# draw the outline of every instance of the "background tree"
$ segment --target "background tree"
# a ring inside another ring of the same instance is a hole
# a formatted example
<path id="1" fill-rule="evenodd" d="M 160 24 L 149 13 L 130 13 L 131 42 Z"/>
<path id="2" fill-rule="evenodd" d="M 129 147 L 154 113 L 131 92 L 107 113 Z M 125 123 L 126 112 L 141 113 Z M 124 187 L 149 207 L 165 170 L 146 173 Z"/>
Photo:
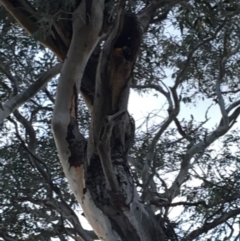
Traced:
<path id="1" fill-rule="evenodd" d="M 238 1 L 189 1 L 185 0 L 163 1 L 105 1 L 101 0 L 63 1 L 24 1 L 1 0 L 1 45 L 0 55 L 1 99 L 0 118 L 2 125 L 1 152 L 1 186 L 0 240 L 49 240 L 54 237 L 60 240 L 93 240 L 98 238 L 106 240 L 239 240 L 239 151 L 239 131 L 235 128 L 240 109 L 239 88 L 239 6 Z M 135 133 L 134 121 L 127 110 L 130 87 L 141 93 L 160 94 L 168 106 L 162 109 L 163 120 L 154 115 L 147 117 L 145 123 L 147 128 L 139 127 Z M 196 120 L 193 114 L 181 119 L 181 110 L 186 107 L 197 106 L 203 102 L 210 105 L 203 114 L 204 121 Z M 84 230 L 75 211 L 79 203 L 94 232 Z M 173 218 L 169 212 L 177 206 L 182 206 L 182 214 Z M 211 104 L 220 109 L 220 118 L 211 115 Z M 211 130 L 206 126 L 211 116 L 216 124 Z M 64 176 L 57 160 L 56 150 L 63 168 Z M 50 129 L 51 122 L 54 136 L 54 142 Z M 59 81 L 54 77 L 60 74 Z M 71 191 L 66 187 L 69 182 Z"/>

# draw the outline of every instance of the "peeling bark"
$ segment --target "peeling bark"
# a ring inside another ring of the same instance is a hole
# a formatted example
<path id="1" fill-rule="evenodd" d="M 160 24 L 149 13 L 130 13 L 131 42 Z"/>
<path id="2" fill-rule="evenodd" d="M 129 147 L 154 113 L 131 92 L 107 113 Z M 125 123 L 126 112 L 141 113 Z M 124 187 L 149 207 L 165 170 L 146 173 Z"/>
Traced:
<path id="1" fill-rule="evenodd" d="M 68 54 L 63 66 L 58 88 L 54 117 L 52 123 L 55 140 L 64 171 L 71 187 L 77 199 L 82 206 L 85 215 L 99 238 L 106 241 L 115 240 L 164 240 L 164 234 L 160 226 L 156 221 L 151 210 L 147 210 L 136 192 L 127 160 L 128 152 L 133 142 L 134 132 L 134 122 L 127 112 L 128 100 L 132 70 L 140 43 L 139 39 L 143 33 L 138 29 L 138 44 L 132 54 L 127 60 L 123 52 L 119 52 L 119 46 L 114 45 L 123 37 L 119 33 L 124 25 L 119 25 L 113 30 L 105 44 L 98 63 L 96 89 L 93 101 L 92 120 L 88 144 L 84 137 L 79 133 L 76 118 L 77 92 L 80 88 L 84 70 L 88 60 L 99 39 L 98 34 L 101 28 L 100 23 L 98 29 L 94 24 L 94 19 L 100 14 L 92 8 L 91 15 L 91 21 L 79 24 L 79 18 L 75 16 L 75 22 L 73 26 L 73 37 Z M 83 1 L 78 10 L 83 17 L 85 6 Z M 120 13 L 118 18 L 119 24 L 124 16 Z M 96 7 L 96 2 L 91 5 Z M 145 223 L 149 224 L 147 229 Z"/>
<path id="2" fill-rule="evenodd" d="M 65 61 L 62 69 L 57 92 L 56 103 L 52 123 L 52 127 L 56 144 L 61 162 L 66 176 L 69 182 L 71 188 L 80 204 L 81 204 L 86 217 L 92 226 L 97 235 L 104 240 L 117 240 L 118 235 L 113 233 L 108 221 L 103 214 L 102 211 L 97 208 L 93 201 L 89 192 L 86 193 L 84 175 L 84 152 L 85 148 L 79 148 L 81 144 L 85 146 L 85 142 L 83 137 L 78 131 L 76 119 L 76 92 L 79 88 L 85 67 L 91 54 L 99 40 L 99 34 L 102 28 L 103 14 L 103 8 L 102 8 L 104 1 L 95 0 L 92 5 L 91 14 L 91 20 L 88 25 L 85 20 L 86 18 L 86 2 L 82 1 L 80 5 L 74 14 L 73 25 L 73 35 L 71 44 Z M 76 158 L 80 158 L 80 160 L 75 160 Z"/>
<path id="3" fill-rule="evenodd" d="M 140 44 L 136 45 L 136 41 L 132 40 L 135 44 L 134 55 L 127 60 L 123 53 L 119 52 L 117 44 L 122 36 L 121 33 L 116 39 L 113 33 L 105 43 L 98 67 L 96 89 L 92 114 L 92 119 L 90 137 L 88 144 L 88 160 L 86 170 L 86 192 L 90 193 L 96 206 L 108 217 L 111 227 L 119 236 L 119 240 L 164 240 L 165 236 L 158 222 L 157 223 L 151 210 L 147 210 L 136 192 L 127 160 L 128 151 L 131 147 L 133 140 L 130 140 L 134 133 L 133 122 L 127 112 L 128 99 L 130 87 L 131 75 L 133 66 L 136 56 Z M 136 32 L 139 33 L 137 41 L 141 40 L 142 32 Z M 121 32 L 124 34 L 124 28 Z M 145 224 L 149 224 L 147 228 Z"/>

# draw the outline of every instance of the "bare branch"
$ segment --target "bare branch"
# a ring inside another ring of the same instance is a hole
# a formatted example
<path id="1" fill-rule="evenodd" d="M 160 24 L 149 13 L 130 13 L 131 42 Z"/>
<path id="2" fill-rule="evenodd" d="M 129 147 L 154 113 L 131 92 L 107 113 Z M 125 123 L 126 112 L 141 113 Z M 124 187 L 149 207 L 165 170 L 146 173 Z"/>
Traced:
<path id="1" fill-rule="evenodd" d="M 210 223 L 205 223 L 202 227 L 197 229 L 193 231 L 181 240 L 182 241 L 189 241 L 193 240 L 201 235 L 201 234 L 206 233 L 210 230 L 221 224 L 225 222 L 229 219 L 239 214 L 240 214 L 240 209 L 236 209 L 228 212 L 223 213 L 220 217 L 215 219 L 215 220 Z"/>
<path id="2" fill-rule="evenodd" d="M 43 93 L 44 91 L 46 95 L 50 101 L 51 101 L 54 105 L 55 101 L 53 97 L 49 91 L 48 90 L 46 86 L 44 89 L 43 87 Z"/>
<path id="3" fill-rule="evenodd" d="M 144 85 L 136 85 L 132 86 L 132 88 L 141 89 L 146 89 L 148 88 L 153 89 L 159 92 L 165 96 L 167 99 L 168 95 L 168 91 L 167 93 L 160 85 L 151 84 L 148 84 Z"/>
<path id="4" fill-rule="evenodd" d="M 132 86 L 132 88 L 141 89 L 146 89 L 148 88 L 153 89 L 157 91 L 163 95 L 164 95 L 167 100 L 169 104 L 168 112 L 169 111 L 170 113 L 173 109 L 173 104 L 170 91 L 168 89 L 166 85 L 162 82 L 162 83 L 167 90 L 167 91 L 164 90 L 161 85 L 150 84 L 142 85 L 136 85 Z"/>
<path id="5" fill-rule="evenodd" d="M 37 20 L 34 16 L 35 10 L 28 1 L 24 0 L 2 0 L 0 1 L 9 13 L 18 21 L 20 25 L 22 25 L 25 30 L 29 33 L 32 34 L 38 30 L 37 21 Z"/>
<path id="6" fill-rule="evenodd" d="M 190 142 L 192 141 L 192 140 L 191 136 L 187 135 L 183 130 L 179 121 L 176 117 L 174 120 L 174 121 L 180 135 L 184 138 Z"/>
<path id="7" fill-rule="evenodd" d="M 193 156 L 197 153 L 201 153 L 211 144 L 220 137 L 227 133 L 232 126 L 233 125 L 233 121 L 239 116 L 240 112 L 240 107 L 229 117 L 232 121 L 228 123 L 232 125 L 224 126 L 222 120 L 217 128 L 217 129 L 207 136 L 201 141 L 197 144 L 189 148 L 186 153 L 183 157 L 183 159 L 181 163 L 181 168 L 178 175 L 169 190 L 171 194 L 171 198 L 173 198 L 177 196 L 180 190 L 180 188 L 182 184 L 186 179 L 190 165 L 190 161 Z"/>
<path id="8" fill-rule="evenodd" d="M 2 105 L 2 109 L 0 109 L 0 123 L 3 123 L 4 119 L 7 117 L 15 110 L 35 95 L 41 89 L 45 86 L 45 84 L 58 74 L 59 74 L 62 66 L 62 64 L 58 64 L 46 72 L 34 83 L 24 91 L 21 93 L 13 97 L 7 101 Z"/>
<path id="9" fill-rule="evenodd" d="M 186 179 L 188 172 L 189 167 L 190 169 L 190 161 L 193 156 L 197 153 L 201 153 L 211 144 L 217 139 L 224 134 L 231 128 L 239 114 L 239 110 L 236 110 L 231 116 L 231 125 L 228 115 L 228 108 L 226 111 L 220 88 L 220 83 L 224 75 L 224 65 L 226 61 L 225 57 L 221 62 L 220 68 L 219 77 L 216 84 L 216 90 L 219 100 L 219 105 L 221 109 L 222 115 L 222 119 L 217 129 L 210 134 L 197 144 L 189 148 L 183 158 L 180 171 L 177 177 L 170 188 L 171 198 L 175 198 L 179 191 L 182 184 Z M 180 72 L 176 79 L 175 85 L 174 85 L 173 89 L 176 89 L 179 84 L 181 80 L 194 53 L 199 47 L 215 38 L 217 34 L 223 27 L 228 19 L 225 19 L 221 25 L 217 29 L 211 37 L 207 38 L 200 43 L 190 51 L 184 67 Z M 233 105 L 236 106 L 236 103 Z M 232 107 L 232 105 L 230 109 L 234 107 Z"/>
<path id="10" fill-rule="evenodd" d="M 28 146 L 26 146 L 25 142 L 19 134 L 17 125 L 15 121 L 11 119 L 11 121 L 15 126 L 17 136 L 21 143 L 23 147 L 29 154 L 30 159 L 35 168 L 36 168 L 43 178 L 49 185 L 52 191 L 54 191 L 59 197 L 61 201 L 60 202 L 50 197 L 50 200 L 45 201 L 43 200 L 35 200 L 32 198 L 28 197 L 29 201 L 36 204 L 41 205 L 42 203 L 47 206 L 51 206 L 55 208 L 58 212 L 70 221 L 75 227 L 77 232 L 80 236 L 84 238 L 84 240 L 92 241 L 92 240 L 85 231 L 82 227 L 80 223 L 78 218 L 74 212 L 65 201 L 59 189 L 52 181 L 50 171 L 47 165 L 46 166 L 46 161 L 42 160 L 35 152 L 36 146 L 36 136 L 35 131 L 33 127 L 29 121 L 25 118 L 17 111 L 15 111 L 14 114 L 18 121 L 25 127 L 27 132 L 29 135 L 29 139 Z"/>
<path id="11" fill-rule="evenodd" d="M 183 202 L 185 201 L 179 202 L 171 203 L 164 201 L 166 202 L 160 202 L 163 201 L 160 196 L 158 200 L 158 197 L 157 199 L 157 195 L 156 197 L 155 195 L 154 200 L 151 200 L 151 204 L 153 204 L 159 207 L 167 206 L 168 207 L 185 206 L 197 206 L 202 205 L 206 207 L 207 207 L 207 205 L 205 201 L 203 200 L 201 200 L 197 202 Z"/>
<path id="12" fill-rule="evenodd" d="M 139 12 L 138 16 L 144 30 L 146 30 L 151 22 L 154 22 L 155 19 L 158 23 L 166 19 L 168 14 L 173 7 L 179 3 L 187 1 L 188 0 L 173 0 L 169 1 L 165 0 L 152 0 L 154 1 L 149 1 L 149 3 L 143 10 Z M 160 8 L 163 9 L 163 13 L 159 16 L 155 18 L 154 18 L 157 12 Z"/>
<path id="13" fill-rule="evenodd" d="M 0 0 L 0 1 L 6 9 L 15 19 L 27 32 L 31 35 L 35 33 L 39 30 L 38 22 L 38 18 L 35 17 L 38 16 L 37 12 L 30 3 L 29 1 L 25 0 Z M 52 30 L 57 33 L 53 36 L 47 36 L 45 39 L 42 35 L 42 38 L 38 39 L 40 43 L 52 50 L 61 61 L 65 59 L 67 51 L 67 46 L 65 46 L 63 40 L 58 36 L 56 29 Z"/>
<path id="14" fill-rule="evenodd" d="M 168 108 L 169 115 L 162 125 L 161 127 L 154 137 L 150 146 L 149 151 L 149 157 L 151 161 L 153 159 L 154 151 L 156 145 L 159 140 L 159 139 L 163 133 L 172 122 L 177 116 L 179 113 L 180 109 L 180 105 L 176 90 L 177 89 L 171 88 L 171 90 L 175 106 L 173 108 L 171 97 L 170 99 L 170 95 L 168 96 L 169 104 L 169 110 Z"/>
<path id="15" fill-rule="evenodd" d="M 112 191 L 117 192 L 119 188 L 115 173 L 114 174 L 113 167 L 111 157 L 111 153 L 110 142 L 113 128 L 119 120 L 123 114 L 127 113 L 125 111 L 123 112 L 117 113 L 113 116 L 111 116 L 107 118 L 107 122 L 104 127 L 104 132 L 100 140 L 98 147 L 99 151 L 99 155 L 101 160 L 102 167 L 107 181 Z"/>
<path id="16" fill-rule="evenodd" d="M 4 240 L 5 241 L 17 241 L 17 239 L 16 239 L 8 234 L 8 233 L 1 230 L 0 233 L 0 238 L 1 236 Z"/>
<path id="17" fill-rule="evenodd" d="M 229 121 L 226 109 L 225 110 L 225 105 L 223 97 L 221 91 L 220 86 L 223 80 L 225 73 L 225 66 L 227 59 L 227 57 L 223 57 L 219 62 L 219 73 L 218 78 L 216 82 L 216 94 L 218 98 L 218 104 L 220 108 L 223 120 L 225 126 L 228 125 Z"/>
<path id="18" fill-rule="evenodd" d="M 33 164 L 45 180 L 47 182 L 49 182 L 51 178 L 50 177 L 50 173 L 48 168 L 45 162 L 38 157 L 35 153 L 36 145 L 36 135 L 34 130 L 31 124 L 17 111 L 15 111 L 14 114 L 17 119 L 25 128 L 29 137 L 29 142 L 27 147 L 24 141 L 19 133 L 17 124 L 13 119 L 9 118 L 10 121 L 14 124 L 16 132 L 16 135 L 20 141 L 22 146 L 29 154 L 31 160 Z M 44 166 L 44 168 L 41 167 Z M 45 167 L 45 171 L 44 169 Z"/>
<path id="19" fill-rule="evenodd" d="M 207 136 L 202 141 L 195 145 L 189 148 L 184 156 L 181 164 L 181 168 L 178 175 L 169 190 L 171 194 L 171 198 L 173 198 L 177 196 L 181 187 L 182 184 L 186 179 L 190 165 L 190 161 L 193 156 L 198 153 L 203 153 L 206 148 L 216 140 L 220 137 L 222 136 L 229 131 L 229 129 L 233 126 L 236 121 L 236 120 L 240 114 L 240 107 L 239 107 L 228 117 L 229 121 L 226 126 L 222 117 L 222 120 L 221 120 L 217 129 Z"/>
<path id="20" fill-rule="evenodd" d="M 240 105 L 240 100 L 236 101 L 233 103 L 226 109 L 227 113 L 228 113 L 232 110 L 239 105 Z"/>
<path id="21" fill-rule="evenodd" d="M 234 126 L 232 125 L 235 124 L 238 117 L 240 113 L 240 107 L 239 107 L 236 109 L 235 110 L 228 118 L 229 118 L 229 123 L 230 127 Z M 220 123 L 222 124 L 223 119 Z"/>
<path id="22" fill-rule="evenodd" d="M 151 23 L 157 24 L 160 23 L 166 19 L 170 11 L 171 10 L 166 10 L 164 13 L 158 16 L 153 18 L 150 22 Z"/>
<path id="23" fill-rule="evenodd" d="M 205 39 L 195 46 L 188 54 L 186 61 L 184 62 L 184 66 L 181 70 L 177 76 L 175 83 L 173 88 L 177 88 L 178 85 L 182 82 L 182 78 L 184 77 L 185 72 L 186 72 L 192 58 L 194 54 L 200 47 L 209 42 L 215 39 L 220 30 L 223 28 L 227 21 L 227 19 L 225 19 L 221 25 L 217 28 L 215 32 L 212 36 Z"/>
<path id="24" fill-rule="evenodd" d="M 7 70 L 5 66 L 2 65 L 4 64 L 0 64 L 0 71 L 5 74 L 12 83 L 13 85 L 13 96 L 17 95 L 18 91 L 18 80 L 8 71 Z"/>

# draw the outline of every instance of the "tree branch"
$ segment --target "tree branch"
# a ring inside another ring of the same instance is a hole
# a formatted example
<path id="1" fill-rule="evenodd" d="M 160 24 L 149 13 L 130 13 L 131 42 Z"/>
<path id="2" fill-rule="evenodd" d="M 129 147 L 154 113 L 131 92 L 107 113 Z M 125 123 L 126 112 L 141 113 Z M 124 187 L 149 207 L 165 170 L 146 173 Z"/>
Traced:
<path id="1" fill-rule="evenodd" d="M 107 122 L 104 126 L 104 132 L 100 140 L 98 147 L 99 151 L 99 155 L 101 160 L 102 167 L 105 175 L 105 177 L 112 191 L 117 192 L 119 188 L 115 173 L 114 174 L 113 167 L 111 157 L 111 153 L 110 142 L 113 128 L 119 120 L 119 118 L 127 112 L 119 112 L 121 113 L 117 113 L 113 116 L 107 117 Z"/>
<path id="2" fill-rule="evenodd" d="M 163 133 L 172 122 L 177 116 L 179 114 L 180 108 L 180 103 L 177 94 L 176 89 L 172 88 L 171 89 L 172 95 L 174 102 L 174 108 L 173 106 L 170 93 L 167 94 L 167 98 L 169 103 L 169 106 L 168 111 L 169 115 L 164 122 L 159 130 L 154 137 L 150 146 L 149 151 L 150 160 L 152 160 L 153 159 L 154 151 L 156 145 L 159 140 L 159 139 Z"/>
<path id="3" fill-rule="evenodd" d="M 187 70 L 191 60 L 194 54 L 200 47 L 209 42 L 215 39 L 220 30 L 223 28 L 227 21 L 227 19 L 225 18 L 222 24 L 218 27 L 213 35 L 207 38 L 206 38 L 194 47 L 192 49 L 188 54 L 187 59 L 185 60 L 183 68 L 180 71 L 176 78 L 175 83 L 173 88 L 175 88 L 176 89 L 179 84 L 182 83 L 183 79 L 184 76 Z"/>
<path id="4" fill-rule="evenodd" d="M 38 30 L 37 20 L 38 19 L 33 16 L 36 16 L 36 11 L 31 5 L 28 1 L 24 0 L 0 0 L 0 1 L 2 4 L 6 9 L 17 21 L 28 33 L 32 34 Z"/>
<path id="5" fill-rule="evenodd" d="M 192 141 L 192 139 L 190 135 L 186 134 L 187 133 L 183 130 L 181 125 L 178 119 L 176 117 L 174 120 L 176 126 L 179 133 L 182 137 L 190 142 Z"/>
<path id="6" fill-rule="evenodd" d="M 54 191 L 60 197 L 61 203 L 51 197 L 47 197 L 51 199 L 46 201 L 42 200 L 35 200 L 29 196 L 28 198 L 30 202 L 40 205 L 44 204 L 44 205 L 53 207 L 62 215 L 72 223 L 75 227 L 77 232 L 80 236 L 84 238 L 84 240 L 92 241 L 79 222 L 78 218 L 74 212 L 65 201 L 58 187 L 52 182 L 51 175 L 49 169 L 46 164 L 46 161 L 42 160 L 37 155 L 35 152 L 36 148 L 36 136 L 35 131 L 32 126 L 30 122 L 26 119 L 17 111 L 15 111 L 14 114 L 17 119 L 25 128 L 29 137 L 29 142 L 27 147 L 24 141 L 19 134 L 17 124 L 12 120 L 11 120 L 14 124 L 16 129 L 16 133 L 24 149 L 29 153 L 29 157 L 32 163 L 37 170 L 48 184 L 52 191 Z"/>
<path id="7" fill-rule="evenodd" d="M 5 74 L 12 83 L 13 87 L 13 96 L 17 95 L 18 93 L 18 82 L 16 78 L 8 71 L 7 71 L 6 67 L 1 64 L 0 65 L 0 71 Z"/>
<path id="8" fill-rule="evenodd" d="M 229 212 L 223 213 L 220 217 L 215 219 L 213 222 L 209 223 L 205 223 L 202 227 L 197 229 L 193 231 L 181 240 L 182 241 L 190 241 L 200 236 L 201 234 L 206 233 L 210 230 L 223 223 L 229 219 L 239 214 L 240 214 L 240 209 L 236 209 Z"/>
<path id="9" fill-rule="evenodd" d="M 111 111 L 106 109 L 106 105 L 109 106 L 109 100 L 107 94 L 109 95 L 110 88 L 110 79 L 113 76 L 109 76 L 110 71 L 109 68 L 109 62 L 112 50 L 113 50 L 113 46 L 122 29 L 123 24 L 125 1 L 121 0 L 118 6 L 117 16 L 115 21 L 115 25 L 109 35 L 104 45 L 100 58 L 98 65 L 96 86 L 95 101 L 93 109 L 92 118 L 92 132 L 90 135 L 90 142 L 92 145 L 88 147 L 88 155 L 92 155 L 93 153 L 97 153 L 98 144 L 100 136 L 100 132 L 101 132 L 106 115 L 110 115 L 113 113 L 105 113 Z M 113 93 L 110 94 L 113 95 Z"/>
<path id="10" fill-rule="evenodd" d="M 139 19 L 144 30 L 146 31 L 148 27 L 154 16 L 154 15 L 158 9 L 167 5 L 169 5 L 169 1 L 159 0 L 155 1 L 151 1 L 138 15 Z M 163 15 L 162 16 L 161 21 L 165 20 L 167 18 L 167 14 Z"/>
<path id="11" fill-rule="evenodd" d="M 225 103 L 221 92 L 221 88 L 220 86 L 223 80 L 225 73 L 225 66 L 227 59 L 227 57 L 222 57 L 219 61 L 219 69 L 218 80 L 217 78 L 215 89 L 216 87 L 216 93 L 218 100 L 218 105 L 219 105 L 223 120 L 224 124 L 224 125 L 228 125 L 229 121 L 226 109 L 225 108 Z"/>
<path id="12" fill-rule="evenodd" d="M 87 158 L 85 145 L 83 150 L 84 156 L 74 155 L 75 146 L 70 142 L 71 138 L 75 138 L 79 134 L 77 122 L 77 99 L 86 65 L 92 53 L 99 41 L 103 22 L 104 0 L 92 0 L 91 16 L 88 22 L 86 20 L 86 0 L 82 0 L 79 6 L 73 14 L 73 34 L 67 57 L 64 62 L 57 88 L 57 94 L 52 122 L 52 128 L 57 149 L 63 169 L 69 184 L 76 198 L 81 205 L 84 211 L 86 217 L 95 231 L 97 235 L 103 239 L 110 239 L 115 240 L 116 234 L 112 232 L 109 220 L 96 205 L 89 190 L 86 189 L 85 168 L 84 163 L 87 163 Z M 81 162 L 79 165 L 71 165 L 72 161 Z"/>
<path id="13" fill-rule="evenodd" d="M 184 156 L 182 161 L 181 164 L 181 168 L 178 175 L 169 190 L 171 194 L 172 199 L 178 195 L 182 184 L 186 179 L 187 174 L 190 167 L 190 161 L 191 159 L 195 154 L 204 152 L 204 150 L 216 140 L 223 135 L 228 132 L 235 122 L 234 122 L 239 115 L 240 113 L 240 108 L 239 106 L 229 118 L 230 120 L 228 124 L 229 125 L 224 125 L 224 123 L 222 119 L 220 123 L 216 130 L 214 131 L 197 144 L 189 148 Z"/>
<path id="14" fill-rule="evenodd" d="M 38 21 L 39 19 L 35 17 L 39 15 L 37 13 L 36 11 L 30 3 L 29 1 L 25 0 L 0 0 L 0 1 L 6 9 L 15 19 L 27 32 L 31 35 L 35 33 L 39 30 Z M 43 36 L 38 39 L 40 43 L 52 50 L 61 61 L 65 59 L 67 51 L 67 46 L 65 46 L 64 42 L 59 35 L 58 36 L 56 29 L 52 30 L 57 33 L 53 36 L 47 36 L 45 39 Z"/>
<path id="15" fill-rule="evenodd" d="M 8 233 L 4 231 L 0 231 L 0 238 L 1 236 L 4 240 L 5 241 L 17 241 L 17 239 L 16 239 L 8 234 Z"/>
<path id="16" fill-rule="evenodd" d="M 7 101 L 2 105 L 2 109 L 0 109 L 0 124 L 3 123 L 4 119 L 6 118 L 15 110 L 31 98 L 41 90 L 48 81 L 49 81 L 55 76 L 60 73 L 61 68 L 63 64 L 58 64 L 46 72 L 34 83 L 24 91 L 21 93 L 13 97 Z"/>

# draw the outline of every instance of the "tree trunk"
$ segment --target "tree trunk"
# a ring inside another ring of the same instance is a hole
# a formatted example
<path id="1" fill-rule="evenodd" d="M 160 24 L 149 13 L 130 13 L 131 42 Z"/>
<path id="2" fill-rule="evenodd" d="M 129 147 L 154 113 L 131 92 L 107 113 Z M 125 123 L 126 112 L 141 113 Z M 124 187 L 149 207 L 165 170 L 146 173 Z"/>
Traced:
<path id="1" fill-rule="evenodd" d="M 139 197 L 134 185 L 127 160 L 129 150 L 133 142 L 134 132 L 134 122 L 127 111 L 128 100 L 132 70 L 141 41 L 142 33 L 134 18 L 127 16 L 123 17 L 123 5 L 120 4 L 116 23 L 105 44 L 98 62 L 94 102 L 91 108 L 92 118 L 90 129 L 90 136 L 88 141 L 79 133 L 77 121 L 77 92 L 80 88 L 83 73 L 89 58 L 98 42 L 103 20 L 103 12 L 101 8 L 103 1 L 93 0 L 91 7 L 91 20 L 88 22 L 81 19 L 85 17 L 89 17 L 85 11 L 86 6 L 83 1 L 74 14 L 73 29 L 73 38 L 65 61 L 62 70 L 59 82 L 52 126 L 55 140 L 63 168 L 72 190 L 83 209 L 85 216 L 100 239 L 112 241 L 134 240 L 138 241 L 155 240 L 165 240 L 163 231 L 155 219 L 152 211 L 147 209 Z M 132 31 L 126 31 L 126 21 L 134 21 L 136 37 L 131 36 L 131 42 L 123 42 L 127 35 L 131 35 Z"/>

